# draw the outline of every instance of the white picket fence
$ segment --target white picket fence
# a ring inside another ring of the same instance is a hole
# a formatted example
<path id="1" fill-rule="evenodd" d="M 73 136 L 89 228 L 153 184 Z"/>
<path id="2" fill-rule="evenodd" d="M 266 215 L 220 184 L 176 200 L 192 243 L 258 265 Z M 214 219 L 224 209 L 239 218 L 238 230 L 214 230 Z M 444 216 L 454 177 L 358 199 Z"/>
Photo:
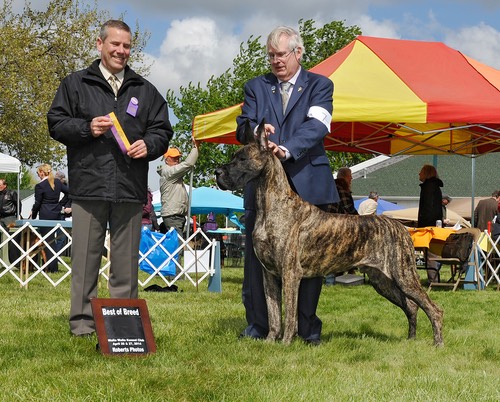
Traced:
<path id="1" fill-rule="evenodd" d="M 63 256 L 72 247 L 71 222 L 63 221 L 49 221 L 27 220 L 19 222 L 19 226 L 7 230 L 0 226 L 0 278 L 8 274 L 15 278 L 21 287 L 28 287 L 28 284 L 37 278 L 43 278 L 56 287 L 71 276 L 71 265 L 68 257 Z M 145 260 L 158 247 L 168 255 L 167 259 L 158 266 L 154 266 L 154 272 L 150 274 L 140 271 L 139 280 L 139 286 L 146 287 L 155 278 L 160 278 L 168 287 L 181 279 L 187 279 L 195 288 L 203 281 L 215 275 L 220 263 L 216 257 L 219 250 L 219 245 L 215 240 L 209 239 L 200 228 L 185 239 L 178 235 L 178 247 L 172 254 L 162 246 L 163 238 L 158 239 L 154 238 L 155 244 L 145 253 L 139 253 L 139 261 Z M 109 231 L 106 236 L 103 252 L 103 264 L 99 273 L 107 281 L 109 277 L 110 264 Z M 162 267 L 172 261 L 176 267 L 176 274 L 172 276 L 166 276 L 161 273 Z M 47 265 L 55 259 L 58 261 L 60 273 L 56 274 L 46 272 Z M 56 234 L 66 240 L 59 251 L 54 249 L 54 238 Z M 14 247 L 20 255 L 13 261 L 9 262 L 8 251 L 9 247 Z M 49 259 L 43 258 L 45 249 L 49 249 L 53 256 Z M 41 227 L 51 228 L 44 236 L 40 232 Z M 204 247 L 199 250 L 198 243 L 203 243 Z"/>

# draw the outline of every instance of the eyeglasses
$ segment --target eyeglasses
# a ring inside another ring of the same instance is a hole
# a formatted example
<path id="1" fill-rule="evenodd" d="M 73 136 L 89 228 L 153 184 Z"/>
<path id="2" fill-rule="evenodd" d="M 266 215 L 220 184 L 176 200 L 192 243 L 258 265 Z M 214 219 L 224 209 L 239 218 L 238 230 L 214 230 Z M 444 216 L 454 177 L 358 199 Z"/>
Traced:
<path id="1" fill-rule="evenodd" d="M 289 55 L 295 52 L 296 48 L 293 48 L 290 52 L 286 53 L 284 52 L 276 53 L 269 53 L 268 52 L 267 57 L 271 63 L 272 62 L 276 60 L 284 62 L 282 61 L 285 61 L 289 56 Z"/>

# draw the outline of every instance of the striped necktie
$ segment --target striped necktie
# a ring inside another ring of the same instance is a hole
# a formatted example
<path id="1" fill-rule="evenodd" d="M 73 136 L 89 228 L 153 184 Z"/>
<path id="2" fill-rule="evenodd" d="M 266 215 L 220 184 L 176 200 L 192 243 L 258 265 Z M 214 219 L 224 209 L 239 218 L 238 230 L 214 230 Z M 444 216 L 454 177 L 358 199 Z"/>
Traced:
<path id="1" fill-rule="evenodd" d="M 280 87 L 281 85 L 281 93 L 283 110 L 283 114 L 285 114 L 285 113 L 289 99 L 289 92 L 288 92 L 291 85 L 291 83 L 289 82 L 281 82 Z"/>
<path id="2" fill-rule="evenodd" d="M 115 75 L 111 75 L 108 80 L 109 80 L 111 86 L 115 95 L 116 96 L 117 96 L 119 88 L 119 83 L 118 79 Z"/>

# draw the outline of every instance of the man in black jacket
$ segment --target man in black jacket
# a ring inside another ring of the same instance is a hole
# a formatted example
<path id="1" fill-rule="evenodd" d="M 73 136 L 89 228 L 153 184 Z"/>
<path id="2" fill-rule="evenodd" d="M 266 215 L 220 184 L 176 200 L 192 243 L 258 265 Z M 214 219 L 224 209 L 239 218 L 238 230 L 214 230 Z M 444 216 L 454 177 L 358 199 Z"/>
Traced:
<path id="1" fill-rule="evenodd" d="M 108 225 L 110 233 L 111 263 L 109 285 L 111 298 L 138 298 L 138 258 L 141 228 L 142 206 L 146 202 L 148 181 L 148 162 L 159 157 L 166 151 L 173 133 L 168 117 L 167 103 L 154 86 L 127 66 L 131 48 L 131 29 L 123 21 L 111 20 L 103 24 L 97 42 L 97 48 L 102 57 L 88 68 L 71 74 L 62 81 L 47 115 L 50 135 L 67 147 L 70 196 L 72 200 L 73 230 L 70 330 L 75 335 L 87 335 L 96 331 L 89 300 L 97 295 L 97 284 L 105 235 Z"/>
<path id="2" fill-rule="evenodd" d="M 17 214 L 18 198 L 17 192 L 12 190 L 8 189 L 7 183 L 5 179 L 1 178 L 0 181 L 0 223 L 5 230 L 11 225 L 15 223 L 16 218 Z"/>
<path id="3" fill-rule="evenodd" d="M 18 195 L 16 191 L 8 189 L 7 183 L 5 179 L 1 178 L 0 181 L 0 224 L 7 233 L 9 231 L 9 227 L 14 225 L 18 214 Z M 8 256 L 11 263 L 20 257 L 20 250 L 16 247 L 12 241 L 8 245 Z M 20 244 L 20 235 L 13 237 Z M 21 208 L 21 204 L 19 204 L 19 208 Z"/>

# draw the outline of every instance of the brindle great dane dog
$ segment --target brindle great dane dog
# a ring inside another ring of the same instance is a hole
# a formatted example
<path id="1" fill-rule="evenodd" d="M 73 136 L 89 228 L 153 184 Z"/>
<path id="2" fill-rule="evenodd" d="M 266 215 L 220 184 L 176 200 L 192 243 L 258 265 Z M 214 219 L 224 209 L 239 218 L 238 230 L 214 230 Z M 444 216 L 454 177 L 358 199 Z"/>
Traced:
<path id="1" fill-rule="evenodd" d="M 429 297 L 421 286 L 416 268 L 413 243 L 407 230 L 401 223 L 384 216 L 359 216 L 327 213 L 301 199 L 291 188 L 281 163 L 270 151 L 263 121 L 259 126 L 256 137 L 248 124 L 245 146 L 239 149 L 229 163 L 215 170 L 219 188 L 230 190 L 242 189 L 250 180 L 256 180 L 256 197 L 257 213 L 253 238 L 255 253 L 264 266 L 264 287 L 268 309 L 269 331 L 267 339 L 273 341 L 279 338 L 281 331 L 281 287 L 284 295 L 285 324 L 283 334 L 283 343 L 289 344 L 298 331 L 298 294 L 301 278 L 323 276 L 331 273 L 344 272 L 353 267 L 368 275 L 371 283 L 377 292 L 402 309 L 406 315 L 409 323 L 408 338 L 416 338 L 417 314 L 419 306 L 426 313 L 432 325 L 435 346 L 443 346 L 442 330 L 443 312 Z"/>

